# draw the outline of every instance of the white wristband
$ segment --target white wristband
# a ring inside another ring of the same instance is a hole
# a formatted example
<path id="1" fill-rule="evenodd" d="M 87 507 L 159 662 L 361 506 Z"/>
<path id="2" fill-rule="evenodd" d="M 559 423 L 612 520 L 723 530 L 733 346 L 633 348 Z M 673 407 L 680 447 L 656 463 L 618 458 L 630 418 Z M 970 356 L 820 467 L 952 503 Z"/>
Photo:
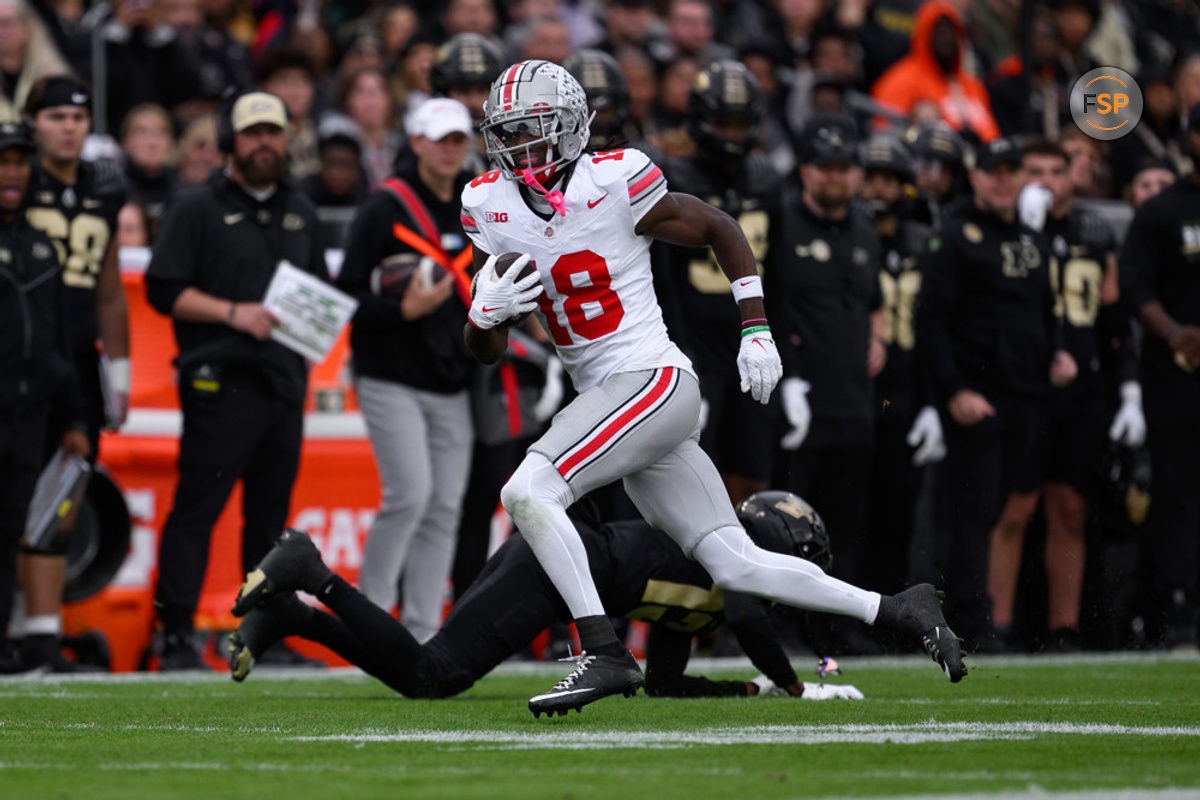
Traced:
<path id="1" fill-rule="evenodd" d="M 109 360 L 107 366 L 109 382 L 114 391 L 128 395 L 130 391 L 131 379 L 131 366 L 129 357 L 122 357 Z"/>
<path id="2" fill-rule="evenodd" d="M 1140 404 L 1142 400 L 1142 393 L 1140 383 L 1133 380 L 1123 382 L 1118 390 L 1123 401 L 1128 402 L 1134 402 Z"/>
<path id="3" fill-rule="evenodd" d="M 740 302 L 745 299 L 760 298 L 764 296 L 761 279 L 756 275 L 747 277 L 739 278 L 731 282 L 731 289 L 735 302 Z"/>

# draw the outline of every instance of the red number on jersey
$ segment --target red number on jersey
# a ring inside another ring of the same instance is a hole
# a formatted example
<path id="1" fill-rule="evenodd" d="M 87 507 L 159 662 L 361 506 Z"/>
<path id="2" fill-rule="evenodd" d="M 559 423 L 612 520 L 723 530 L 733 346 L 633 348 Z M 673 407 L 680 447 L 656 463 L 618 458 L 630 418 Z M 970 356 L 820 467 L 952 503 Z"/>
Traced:
<path id="1" fill-rule="evenodd" d="M 472 179 L 470 186 L 474 188 L 484 184 L 488 184 L 496 182 L 502 173 L 498 170 L 494 170 L 479 175 Z"/>
<path id="2" fill-rule="evenodd" d="M 625 152 L 623 149 L 597 153 L 592 159 L 592 163 L 596 164 L 608 160 L 622 160 Z"/>
<path id="3" fill-rule="evenodd" d="M 539 305 L 547 321 L 551 337 L 556 344 L 563 346 L 572 344 L 571 331 L 586 340 L 594 340 L 615 331 L 623 318 L 624 310 L 617 293 L 610 288 L 611 278 L 605 259 L 589 250 L 562 255 L 551 268 L 551 275 L 557 292 L 564 297 L 563 308 L 569 327 L 569 331 L 561 326 L 551 300 L 543 294 L 539 300 Z M 577 285 L 572 276 L 582 276 L 587 285 Z M 587 310 L 585 304 L 591 304 Z"/>

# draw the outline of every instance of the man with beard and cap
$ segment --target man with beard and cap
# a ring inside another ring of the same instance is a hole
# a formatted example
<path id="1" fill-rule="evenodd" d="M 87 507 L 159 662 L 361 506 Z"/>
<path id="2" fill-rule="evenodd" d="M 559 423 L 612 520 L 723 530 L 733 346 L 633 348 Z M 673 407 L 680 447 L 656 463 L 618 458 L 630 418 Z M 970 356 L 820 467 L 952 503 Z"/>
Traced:
<path id="1" fill-rule="evenodd" d="M 18 564 L 18 548 L 24 535 L 27 514 L 44 458 L 52 416 L 61 416 L 67 421 L 66 432 L 58 435 L 64 454 L 86 457 L 89 452 L 82 395 L 76 382 L 68 324 L 67 289 L 59 277 L 62 269 L 51 239 L 26 220 L 25 209 L 31 178 L 34 147 L 32 131 L 24 123 L 0 122 L 0 327 L 0 490 L 0 673 L 20 671 L 43 665 L 44 659 L 12 658 L 4 638 L 13 608 Z M 47 637 L 57 652 L 57 637 Z M 61 601 L 61 582 L 57 583 L 57 600 Z M 54 671 L 66 671 L 55 663 Z"/>
<path id="2" fill-rule="evenodd" d="M 1193 484 L 1200 465 L 1200 339 L 1200 183 L 1200 170 L 1178 180 L 1139 207 L 1119 255 L 1121 296 L 1146 330 L 1141 360 L 1141 374 L 1155 495 L 1149 521 L 1153 612 L 1151 634 L 1162 647 L 1196 650 L 1197 638 L 1198 576 L 1200 572 L 1200 495 Z M 1187 118 L 1187 148 L 1195 164 L 1200 164 L 1200 102 L 1190 108 Z"/>
<path id="3" fill-rule="evenodd" d="M 872 380 L 885 365 L 884 312 L 878 272 L 884 258 L 877 233 L 852 202 L 862 177 L 857 161 L 858 132 L 851 117 L 819 112 L 811 117 L 798 138 L 801 186 L 788 185 L 779 221 L 772 225 L 767 271 L 768 316 L 780 324 L 780 349 L 784 365 L 781 398 L 788 429 L 779 444 L 784 452 L 776 466 L 777 483 L 804 496 L 820 497 L 822 513 L 847 544 L 835 568 L 838 578 L 860 584 L 866 577 L 866 503 L 871 467 L 873 419 Z M 872 647 L 858 629 L 841 626 L 837 632 L 845 651 Z"/>
<path id="4" fill-rule="evenodd" d="M 283 260 L 323 280 L 329 281 L 314 206 L 286 180 L 287 115 L 281 99 L 263 91 L 236 96 L 219 117 L 219 145 L 228 158 L 228 166 L 197 188 L 181 196 L 165 218 L 146 273 L 147 297 L 157 311 L 172 316 L 179 353 L 177 364 L 183 421 L 176 494 L 162 533 L 155 605 L 165 633 L 161 669 L 204 669 L 193 643 L 193 617 L 206 569 L 211 532 L 237 480 L 243 481 L 243 563 L 247 571 L 262 558 L 286 523 L 290 497 L 299 462 L 307 373 L 305 358 L 270 338 L 277 320 L 261 303 L 278 264 Z"/>
<path id="5" fill-rule="evenodd" d="M 698 371 L 705 418 L 701 444 L 720 470 L 731 500 L 737 503 L 755 491 L 766 489 L 771 474 L 772 420 L 753 399 L 741 392 L 734 360 L 739 346 L 737 306 L 730 302 L 731 286 L 710 248 L 663 246 L 656 251 L 656 282 L 669 290 L 660 292 L 669 329 Z M 755 77 L 739 62 L 728 60 L 711 63 L 698 74 L 689 95 L 688 131 L 697 148 L 694 156 L 667 159 L 664 169 L 672 185 L 729 214 L 740 225 L 762 274 L 770 228 L 769 197 L 780 181 L 766 157 L 749 152 L 755 146 L 766 107 Z"/>
<path id="6" fill-rule="evenodd" d="M 914 528 L 914 514 L 921 483 L 922 466 L 941 459 L 945 452 L 940 420 L 915 362 L 914 313 L 923 282 L 918 260 L 925 251 L 930 227 L 907 218 L 912 207 L 911 186 L 914 176 L 911 155 L 897 137 L 879 133 L 865 142 L 858 153 L 865 178 L 858 194 L 862 207 L 872 217 L 883 246 L 883 259 L 877 270 L 886 314 L 883 338 L 888 351 L 884 369 L 875 378 L 875 439 L 868 526 L 871 549 L 872 583 L 898 590 L 906 583 L 908 547 Z"/>

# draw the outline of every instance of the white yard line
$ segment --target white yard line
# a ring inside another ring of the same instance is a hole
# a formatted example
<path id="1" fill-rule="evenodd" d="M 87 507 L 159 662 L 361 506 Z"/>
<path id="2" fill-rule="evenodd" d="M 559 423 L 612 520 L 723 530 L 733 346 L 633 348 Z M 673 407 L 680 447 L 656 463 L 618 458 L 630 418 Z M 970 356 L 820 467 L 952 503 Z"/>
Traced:
<path id="1" fill-rule="evenodd" d="M 283 737 L 286 741 L 368 743 L 435 743 L 471 749 L 614 749 L 653 748 L 672 749 L 699 746 L 748 745 L 859 743 L 919 744 L 923 743 L 1036 738 L 1040 736 L 1087 735 L 1154 737 L 1180 736 L 1200 738 L 1200 727 L 1168 726 L 1138 726 L 1023 721 L 1000 723 L 965 722 L 901 724 L 850 724 L 813 726 L 779 726 L 717 727 L 695 730 L 613 731 L 549 730 L 532 733 L 494 730 L 423 730 L 407 731 L 369 730 L 351 733 Z"/>
<path id="2" fill-rule="evenodd" d="M 991 670 L 1006 667 L 1045 667 L 1118 664 L 1200 663 L 1200 653 L 1173 653 L 1114 652 L 1110 653 L 1034 654 L 991 656 L 967 656 L 968 664 Z M 185 684 L 230 682 L 226 671 L 196 671 L 180 673 L 131 673 L 68 675 L 45 674 L 0 676 L 0 687 L 7 689 L 15 687 L 139 683 Z M 365 674 L 356 668 L 350 667 L 323 670 L 258 667 L 251 678 L 255 683 L 322 680 L 328 678 L 358 680 Z M 850 670 L 857 669 L 908 670 L 920 668 L 936 669 L 929 657 L 918 655 L 874 657 L 848 657 L 839 659 L 839 663 Z M 512 661 L 500 665 L 492 674 L 501 675 L 552 675 L 566 672 L 568 668 L 554 660 L 537 662 Z M 688 669 L 694 673 L 725 671 L 755 670 L 748 658 L 691 658 Z M 796 657 L 791 663 L 801 672 L 806 672 L 813 661 Z"/>

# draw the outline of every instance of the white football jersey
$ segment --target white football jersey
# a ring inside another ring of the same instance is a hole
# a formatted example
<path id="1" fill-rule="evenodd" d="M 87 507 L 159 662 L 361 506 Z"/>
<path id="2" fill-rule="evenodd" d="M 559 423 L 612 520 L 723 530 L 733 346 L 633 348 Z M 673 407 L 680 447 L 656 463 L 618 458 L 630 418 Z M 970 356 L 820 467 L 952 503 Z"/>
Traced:
<path id="1" fill-rule="evenodd" d="M 505 180 L 497 170 L 477 176 L 462 192 L 462 226 L 477 247 L 494 256 L 507 252 L 530 253 L 545 289 L 537 311 L 578 391 L 592 388 L 614 373 L 673 366 L 692 372 L 690 361 L 669 338 L 654 289 L 649 252 L 651 238 L 635 234 L 635 225 L 668 191 L 662 171 L 638 150 L 627 149 L 595 154 L 585 153 L 578 160 L 564 192 L 568 213 L 546 220 L 527 207 L 516 181 Z"/>

